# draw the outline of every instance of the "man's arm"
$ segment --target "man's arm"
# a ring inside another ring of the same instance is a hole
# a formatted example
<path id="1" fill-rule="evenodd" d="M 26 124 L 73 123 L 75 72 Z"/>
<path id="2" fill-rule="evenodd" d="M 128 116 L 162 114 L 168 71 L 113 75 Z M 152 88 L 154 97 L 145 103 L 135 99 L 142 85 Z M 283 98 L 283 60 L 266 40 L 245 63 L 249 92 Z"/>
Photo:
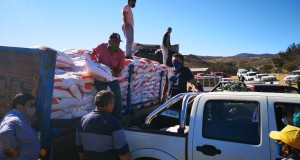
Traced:
<path id="1" fill-rule="evenodd" d="M 197 80 L 193 78 L 194 79 L 189 80 L 189 81 L 192 85 L 196 86 Z"/>
<path id="2" fill-rule="evenodd" d="M 80 160 L 84 160 L 84 158 L 83 153 L 78 153 L 79 159 Z"/>
<path id="3" fill-rule="evenodd" d="M 166 78 L 166 80 L 163 86 L 162 94 L 161 101 L 166 101 L 166 97 L 167 99 L 166 95 L 168 88 L 168 78 Z"/>
<path id="4" fill-rule="evenodd" d="M 15 148 L 7 149 L 4 151 L 4 154 L 5 158 L 9 159 L 14 158 L 16 158 L 18 155 L 20 151 L 16 146 Z"/>
<path id="5" fill-rule="evenodd" d="M 163 37 L 163 45 L 166 47 L 171 47 L 167 44 L 166 40 L 167 38 L 167 33 L 165 33 Z"/>
<path id="6" fill-rule="evenodd" d="M 106 49 L 107 45 L 106 45 L 103 43 L 100 44 L 96 47 L 92 49 L 91 56 L 92 54 L 95 59 L 91 59 L 98 62 L 101 62 L 101 60 L 99 60 L 99 56 L 100 56 L 102 50 Z"/>
<path id="7" fill-rule="evenodd" d="M 124 26 L 124 30 L 127 31 L 128 22 L 127 21 L 127 17 L 128 11 L 127 13 L 124 9 L 123 12 L 123 20 Z"/>
<path id="8" fill-rule="evenodd" d="M 33 88 L 31 92 L 31 95 L 35 97 L 35 99 L 38 91 L 39 80 L 39 76 L 34 76 L 33 79 L 33 84 L 34 84 Z"/>
<path id="9" fill-rule="evenodd" d="M 186 75 L 187 77 L 188 83 L 189 81 L 192 85 L 196 86 L 197 81 L 198 80 L 194 79 L 194 77 L 190 69 L 188 67 L 186 71 L 187 75 Z"/>
<path id="10" fill-rule="evenodd" d="M 113 130 L 115 130 L 112 133 L 113 141 L 113 145 L 118 154 L 120 159 L 123 160 L 131 160 L 131 157 L 128 144 L 127 144 L 125 132 L 122 127 L 120 122 L 116 120 L 114 123 L 115 124 L 110 124 L 113 125 Z"/>
<path id="11" fill-rule="evenodd" d="M 119 155 L 120 160 L 131 160 L 131 156 L 129 152 L 124 155 Z"/>
<path id="12" fill-rule="evenodd" d="M 118 60 L 118 65 L 117 66 L 113 71 L 113 75 L 114 77 L 118 77 L 119 75 L 125 67 L 125 56 L 121 56 Z M 124 51 L 123 53 L 122 51 L 122 55 L 125 55 Z"/>
<path id="13" fill-rule="evenodd" d="M 15 133 L 16 131 L 14 125 L 13 127 L 13 123 L 7 122 L 6 124 L 2 125 L 1 124 L 0 133 L 0 152 L 3 152 L 6 159 L 7 158 L 16 158 L 20 151 L 18 148 L 16 139 L 15 138 Z"/>

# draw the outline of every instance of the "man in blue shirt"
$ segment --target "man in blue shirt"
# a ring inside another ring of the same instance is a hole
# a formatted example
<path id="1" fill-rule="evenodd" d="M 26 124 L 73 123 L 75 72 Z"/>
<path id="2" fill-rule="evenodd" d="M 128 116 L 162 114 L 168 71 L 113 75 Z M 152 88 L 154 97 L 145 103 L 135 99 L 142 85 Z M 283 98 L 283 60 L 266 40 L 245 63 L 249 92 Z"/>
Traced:
<path id="1" fill-rule="evenodd" d="M 35 132 L 31 126 L 31 120 L 35 114 L 35 97 L 37 90 L 39 78 L 34 76 L 34 88 L 30 94 L 24 93 L 20 93 L 15 96 L 13 100 L 13 104 L 12 105 L 13 109 L 5 115 L 1 122 L 0 127 L 0 159 L 25 160 L 37 160 L 39 156 L 40 150 L 40 143 L 35 133 Z"/>
<path id="2" fill-rule="evenodd" d="M 126 140 L 125 133 L 118 119 L 110 114 L 114 107 L 114 93 L 110 91 L 106 90 L 102 90 L 97 93 L 95 98 L 94 103 L 96 107 L 94 111 L 86 115 L 81 119 L 80 124 L 77 129 L 76 136 L 76 143 L 80 159 L 81 160 L 119 160 L 130 160 L 130 154 L 128 145 Z"/>
<path id="3" fill-rule="evenodd" d="M 17 159 L 30 159 L 34 160 L 38 159 L 40 150 L 40 144 L 38 139 L 34 131 L 31 126 L 30 121 L 30 116 L 34 116 L 35 110 L 34 101 L 34 97 L 29 94 L 19 94 L 15 97 L 14 102 L 16 102 L 15 109 L 7 113 L 1 123 L 0 128 L 0 139 L 1 143 L 0 146 L 1 150 L 4 154 L 4 157 L 8 158 Z M 1 155 L 0 158 L 1 160 Z"/>

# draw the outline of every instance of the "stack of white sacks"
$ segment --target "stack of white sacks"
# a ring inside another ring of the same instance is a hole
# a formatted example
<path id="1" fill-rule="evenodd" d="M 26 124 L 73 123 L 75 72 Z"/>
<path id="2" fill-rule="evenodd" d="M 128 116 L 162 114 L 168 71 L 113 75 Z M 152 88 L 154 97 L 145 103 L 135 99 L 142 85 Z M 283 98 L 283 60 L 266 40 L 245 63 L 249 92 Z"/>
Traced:
<path id="1" fill-rule="evenodd" d="M 111 74 L 111 70 L 108 66 L 98 63 L 93 55 L 91 55 L 89 50 L 82 50 L 68 49 L 61 52 L 58 51 L 54 84 L 51 118 L 54 119 L 68 119 L 80 117 L 92 111 L 95 107 L 94 103 L 94 98 L 97 92 L 94 85 L 94 79 L 107 82 L 114 80 L 114 78 Z M 158 62 L 147 60 L 149 59 L 135 57 L 135 60 L 129 59 L 125 59 L 125 67 L 117 79 L 121 82 L 120 83 L 122 98 L 122 104 L 126 105 L 127 94 L 129 85 L 128 78 L 129 74 L 128 70 L 129 65 L 134 65 L 134 72 L 132 76 L 131 88 L 132 94 L 132 104 L 148 101 L 159 97 L 160 84 L 163 85 L 165 81 L 165 75 L 167 72 L 167 67 L 158 63 Z M 163 82 L 160 83 L 161 78 L 160 74 L 164 70 Z"/>
<path id="2" fill-rule="evenodd" d="M 80 117 L 92 111 L 95 107 L 93 103 L 96 94 L 96 90 L 94 86 L 94 78 L 85 70 L 86 64 L 84 58 L 84 50 L 65 50 L 61 52 L 58 51 L 55 76 L 54 81 L 54 85 L 52 105 L 51 119 L 68 119 Z"/>

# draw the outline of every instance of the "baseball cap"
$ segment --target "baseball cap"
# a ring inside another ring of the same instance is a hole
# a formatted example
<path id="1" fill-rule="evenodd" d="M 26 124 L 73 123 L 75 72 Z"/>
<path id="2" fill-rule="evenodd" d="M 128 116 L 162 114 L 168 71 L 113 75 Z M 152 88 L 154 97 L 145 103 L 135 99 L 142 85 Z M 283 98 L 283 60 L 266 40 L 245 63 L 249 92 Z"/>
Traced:
<path id="1" fill-rule="evenodd" d="M 121 41 L 122 43 L 122 41 L 119 34 L 117 33 L 112 33 L 109 38 L 110 40 L 114 40 Z"/>
<path id="2" fill-rule="evenodd" d="M 280 131 L 271 131 L 269 135 L 270 138 L 275 140 L 279 140 L 292 147 L 296 149 L 300 150 L 300 128 L 294 126 L 288 125 Z"/>

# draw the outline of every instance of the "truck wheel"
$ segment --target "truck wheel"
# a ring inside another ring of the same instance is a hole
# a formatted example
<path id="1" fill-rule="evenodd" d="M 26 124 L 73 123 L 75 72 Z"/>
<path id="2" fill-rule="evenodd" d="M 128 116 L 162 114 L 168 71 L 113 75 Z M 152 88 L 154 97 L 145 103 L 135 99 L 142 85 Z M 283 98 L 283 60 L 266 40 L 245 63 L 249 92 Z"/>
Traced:
<path id="1" fill-rule="evenodd" d="M 148 157 L 144 157 L 135 159 L 136 160 L 159 160 L 159 159 Z"/>

